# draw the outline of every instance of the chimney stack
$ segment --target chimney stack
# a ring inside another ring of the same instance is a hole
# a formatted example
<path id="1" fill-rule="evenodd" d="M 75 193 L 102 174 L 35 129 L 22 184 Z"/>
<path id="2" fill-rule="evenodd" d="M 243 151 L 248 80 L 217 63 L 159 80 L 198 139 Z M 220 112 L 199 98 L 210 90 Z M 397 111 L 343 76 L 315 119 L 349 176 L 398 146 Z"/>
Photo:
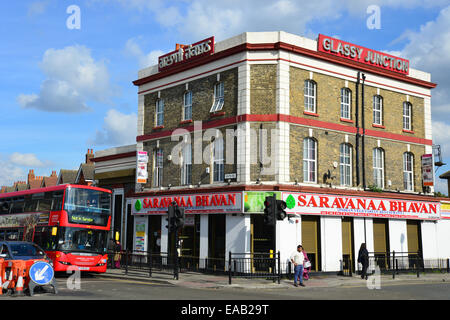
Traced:
<path id="1" fill-rule="evenodd" d="M 87 154 L 86 152 L 86 156 L 85 163 L 87 164 L 91 164 L 93 163 L 92 160 L 94 158 L 93 149 L 88 149 Z"/>
<path id="2" fill-rule="evenodd" d="M 28 183 L 29 185 L 30 181 L 35 180 L 34 169 L 30 169 L 28 175 Z"/>

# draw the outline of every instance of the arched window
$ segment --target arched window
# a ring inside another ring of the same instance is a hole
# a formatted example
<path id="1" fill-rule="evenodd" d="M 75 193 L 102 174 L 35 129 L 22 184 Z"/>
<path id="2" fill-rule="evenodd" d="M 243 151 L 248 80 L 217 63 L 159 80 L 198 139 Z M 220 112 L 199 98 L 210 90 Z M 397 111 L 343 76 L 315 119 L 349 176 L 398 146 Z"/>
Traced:
<path id="1" fill-rule="evenodd" d="M 317 164 L 316 166 L 317 158 L 317 145 L 316 141 L 312 138 L 305 138 L 303 141 L 303 178 L 304 182 L 311 182 L 315 183 L 317 180 Z"/>
<path id="2" fill-rule="evenodd" d="M 347 88 L 341 88 L 341 118 L 346 119 L 351 119 L 351 90 Z"/>
<path id="3" fill-rule="evenodd" d="M 373 151 L 373 172 L 374 182 L 375 186 L 380 187 L 378 188 L 384 189 L 384 150 L 380 148 L 374 148 Z"/>
<path id="4" fill-rule="evenodd" d="M 403 155 L 403 174 L 404 186 L 404 190 L 409 191 L 413 191 L 414 189 L 414 176 L 413 172 L 414 158 L 413 154 L 409 152 L 405 152 Z"/>
<path id="5" fill-rule="evenodd" d="M 314 81 L 310 80 L 305 80 L 304 85 L 304 101 L 305 111 L 309 112 L 316 113 L 316 90 L 317 92 L 316 84 Z"/>
<path id="6" fill-rule="evenodd" d="M 342 143 L 340 146 L 340 184 L 343 186 L 352 186 L 352 149 L 350 144 L 346 143 Z"/>
<path id="7" fill-rule="evenodd" d="M 384 124 L 383 123 L 383 99 L 381 96 L 377 95 L 376 95 L 374 96 L 373 97 L 373 124 L 380 125 Z"/>

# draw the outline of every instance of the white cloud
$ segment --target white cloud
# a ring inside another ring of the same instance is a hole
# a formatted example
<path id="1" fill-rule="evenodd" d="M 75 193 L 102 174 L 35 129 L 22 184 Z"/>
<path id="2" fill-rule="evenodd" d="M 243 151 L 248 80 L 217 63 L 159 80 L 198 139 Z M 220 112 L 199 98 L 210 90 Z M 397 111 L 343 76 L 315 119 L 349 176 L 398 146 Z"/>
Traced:
<path id="1" fill-rule="evenodd" d="M 22 180 L 23 182 L 25 175 L 25 170 L 20 167 L 14 165 L 7 161 L 0 159 L 0 167 L 2 168 L 0 171 L 0 186 L 12 186 L 15 181 L 19 181 Z"/>
<path id="2" fill-rule="evenodd" d="M 11 155 L 9 159 L 12 165 L 24 166 L 29 167 L 45 167 L 48 165 L 47 164 L 37 158 L 36 155 L 31 153 L 23 154 L 16 152 Z"/>
<path id="3" fill-rule="evenodd" d="M 138 37 L 136 38 L 132 38 L 127 41 L 125 47 L 125 53 L 137 59 L 139 63 L 140 68 L 145 68 L 154 65 L 158 63 L 158 57 L 164 54 L 164 52 L 160 50 L 154 50 L 147 54 L 144 53 L 137 41 L 141 41 L 142 37 Z"/>
<path id="4" fill-rule="evenodd" d="M 132 144 L 136 143 L 137 125 L 137 117 L 135 113 L 129 114 L 125 114 L 118 111 L 114 109 L 110 109 L 105 116 L 102 130 L 96 132 L 95 138 L 90 141 L 89 140 L 89 144 L 100 145 L 110 145 L 114 146 L 121 145 Z"/>
<path id="5" fill-rule="evenodd" d="M 31 108 L 51 112 L 60 112 L 75 113 L 86 112 L 91 110 L 86 101 L 94 101 L 106 103 L 110 100 L 111 96 L 115 95 L 115 91 L 111 86 L 109 80 L 109 74 L 106 66 L 103 61 L 96 61 L 92 58 L 90 50 L 84 46 L 77 45 L 73 46 L 69 46 L 59 50 L 55 49 L 49 49 L 45 52 L 42 60 L 39 65 L 41 69 L 47 78 L 41 85 L 40 94 L 22 94 L 17 97 L 17 101 L 22 108 Z"/>
<path id="6" fill-rule="evenodd" d="M 450 97 L 450 79 L 448 76 L 450 68 L 450 6 L 442 9 L 436 19 L 421 26 L 418 32 L 406 31 L 400 38 L 408 40 L 408 43 L 401 52 L 401 56 L 403 56 L 410 59 L 411 67 L 431 73 L 431 81 L 437 83 L 437 87 L 432 90 L 432 115 L 434 119 L 446 120 L 450 123 L 450 109 L 447 108 Z"/>
<path id="7" fill-rule="evenodd" d="M 40 15 L 44 13 L 46 9 L 49 4 L 49 0 L 44 0 L 46 1 L 35 1 L 28 5 L 28 11 L 27 13 L 29 17 L 34 16 Z"/>

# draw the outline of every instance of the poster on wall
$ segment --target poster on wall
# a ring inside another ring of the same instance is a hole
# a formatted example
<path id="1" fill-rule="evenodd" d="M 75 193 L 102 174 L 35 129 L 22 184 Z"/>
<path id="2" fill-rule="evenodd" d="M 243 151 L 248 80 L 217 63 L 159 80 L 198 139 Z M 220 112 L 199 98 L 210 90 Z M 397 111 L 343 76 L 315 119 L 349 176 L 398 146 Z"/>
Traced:
<path id="1" fill-rule="evenodd" d="M 247 213 L 263 213 L 264 211 L 264 205 L 265 199 L 267 196 L 271 196 L 276 195 L 276 199 L 281 199 L 280 194 L 280 192 L 266 191 L 258 191 L 252 192 L 254 191 L 250 191 L 248 192 L 244 192 L 244 212 Z"/>
<path id="2" fill-rule="evenodd" d="M 432 154 L 425 154 L 423 155 L 422 156 L 422 168 L 423 186 L 432 186 L 434 185 L 433 164 L 433 158 Z"/>
<path id="3" fill-rule="evenodd" d="M 136 183 L 146 184 L 148 177 L 147 165 L 148 161 L 148 156 L 147 152 L 143 151 L 137 151 L 136 164 Z"/>
<path id="4" fill-rule="evenodd" d="M 135 217 L 134 238 L 134 250 L 143 252 L 146 251 L 146 247 L 147 243 L 146 239 L 147 229 L 147 225 L 148 219 L 145 217 Z"/>

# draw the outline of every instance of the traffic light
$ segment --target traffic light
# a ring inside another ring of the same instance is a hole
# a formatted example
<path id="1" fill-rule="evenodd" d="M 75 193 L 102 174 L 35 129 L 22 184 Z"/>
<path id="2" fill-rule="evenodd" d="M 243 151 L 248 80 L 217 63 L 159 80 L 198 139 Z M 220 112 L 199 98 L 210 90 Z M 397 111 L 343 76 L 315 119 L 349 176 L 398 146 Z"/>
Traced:
<path id="1" fill-rule="evenodd" d="M 283 220 L 285 219 L 287 215 L 285 211 L 285 210 L 287 206 L 285 201 L 281 200 L 276 200 L 276 216 L 277 220 Z"/>
<path id="2" fill-rule="evenodd" d="M 168 220 L 168 224 L 165 226 L 168 228 L 169 232 L 172 232 L 176 230 L 175 221 L 175 207 L 171 205 L 169 205 L 168 210 L 168 216 L 166 219 L 167 222 Z"/>
<path id="3" fill-rule="evenodd" d="M 181 208 L 176 205 L 175 208 L 175 227 L 176 229 L 183 228 L 184 224 L 185 217 L 184 208 Z"/>
<path id="4" fill-rule="evenodd" d="M 264 207 L 265 205 L 264 212 L 264 224 L 269 225 L 275 225 L 276 215 L 275 217 L 276 204 L 276 200 L 275 196 L 268 196 L 265 198 Z"/>

